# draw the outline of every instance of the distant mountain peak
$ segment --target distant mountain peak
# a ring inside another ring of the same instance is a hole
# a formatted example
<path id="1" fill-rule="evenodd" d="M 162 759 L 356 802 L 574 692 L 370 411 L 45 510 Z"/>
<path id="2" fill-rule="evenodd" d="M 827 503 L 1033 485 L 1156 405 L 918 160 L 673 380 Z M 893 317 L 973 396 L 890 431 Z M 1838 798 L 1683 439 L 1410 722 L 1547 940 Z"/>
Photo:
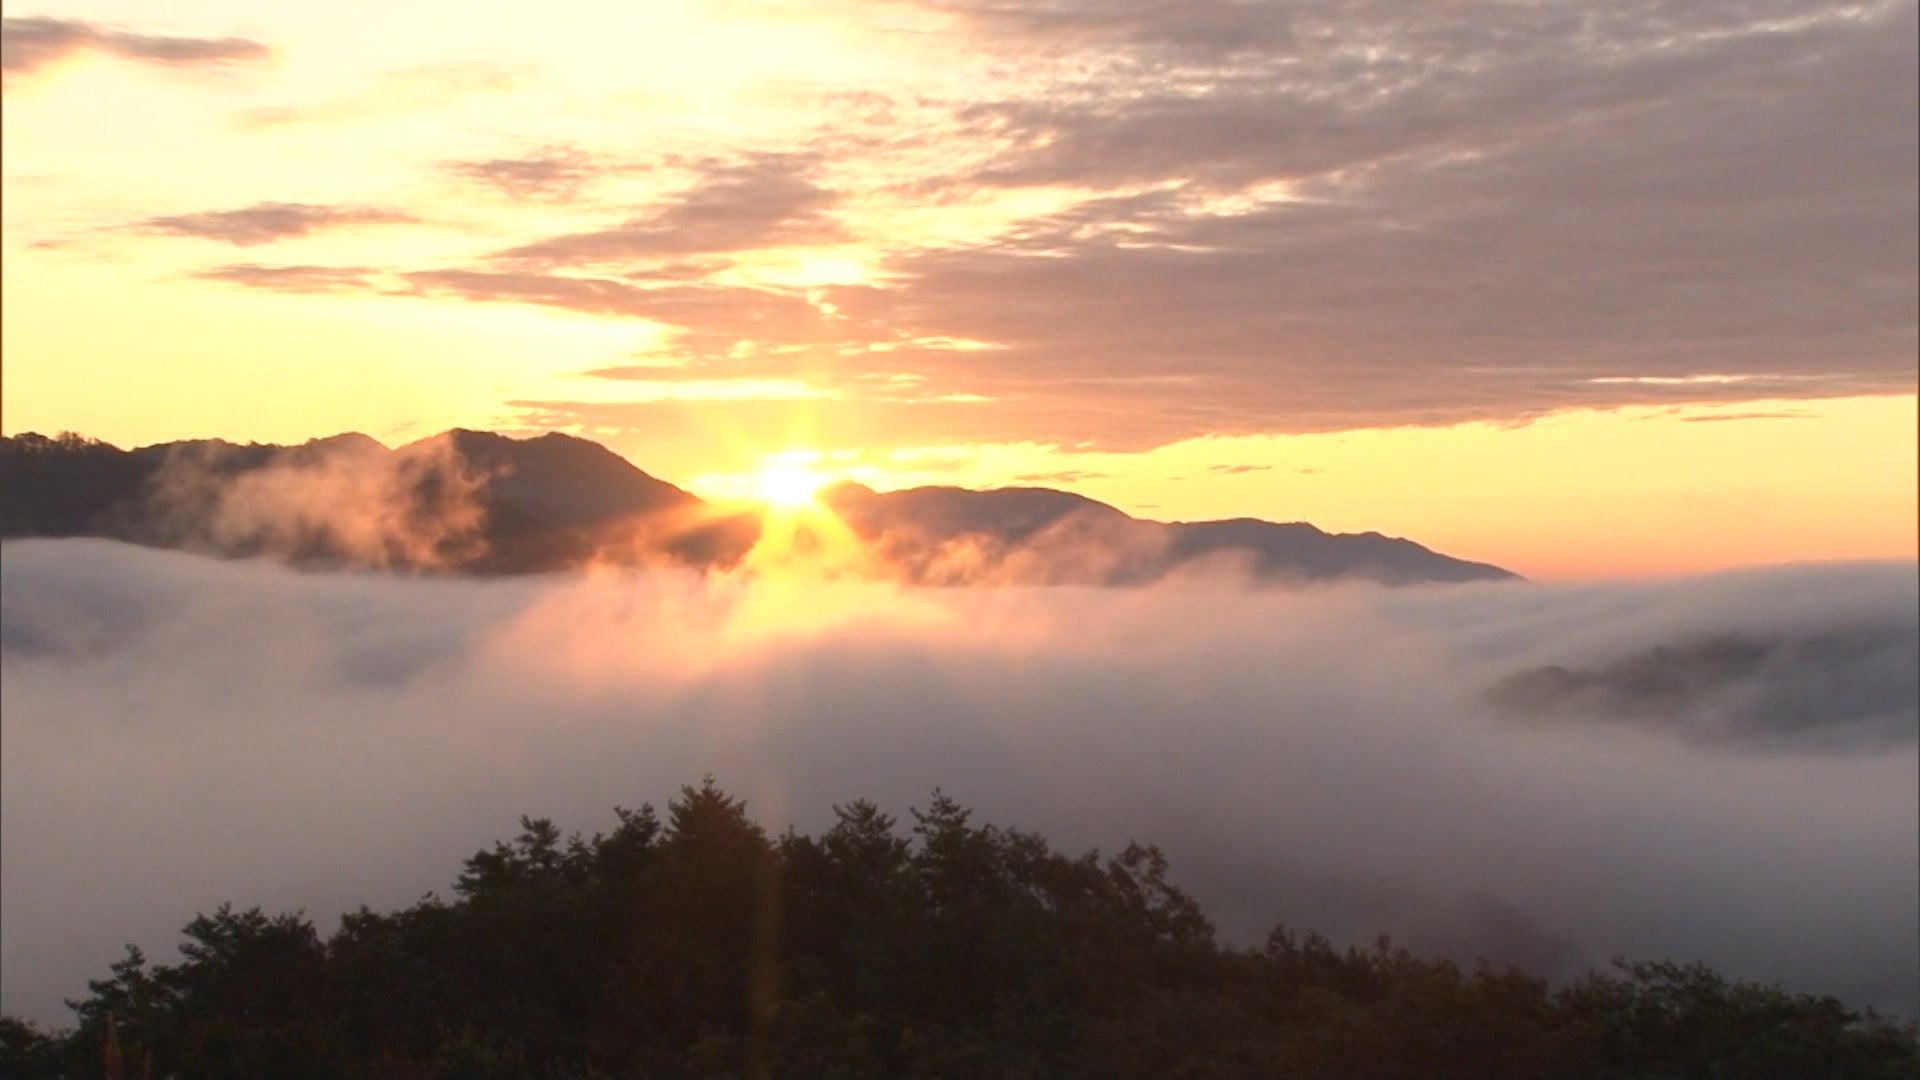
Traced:
<path id="1" fill-rule="evenodd" d="M 675 563 L 707 568 L 736 566 L 760 537 L 756 514 L 722 515 L 690 493 L 650 475 L 598 442 L 559 432 L 519 437 L 457 427 L 392 449 L 362 433 L 343 433 L 292 446 L 194 439 L 124 451 L 77 436 L 0 438 L 0 536 L 96 535 L 234 554 L 275 554 L 295 561 L 335 565 L 373 559 L 373 565 L 494 573 L 547 572 L 595 561 Z M 1246 517 L 1197 522 L 1149 522 L 1077 493 L 1041 487 L 972 488 L 931 486 L 886 492 L 844 481 L 822 490 L 820 498 L 866 546 L 869 571 L 918 583 L 1139 584 L 1210 566 L 1260 582 L 1304 582 L 1356 578 L 1392 583 L 1513 579 L 1504 569 L 1442 556 L 1412 541 L 1370 533 L 1336 536 L 1305 522 L 1277 523 Z M 246 483 L 249 527 L 235 531 L 227 487 Z M 370 518 L 380 528 L 415 530 L 428 538 L 367 533 Z M 191 477 L 192 506 L 165 500 Z M 329 489 L 303 493 L 287 487 L 323 481 Z M 381 470 L 393 471 L 385 483 L 363 482 Z M 290 521 L 260 519 L 275 512 L 299 515 Z M 283 551 L 274 537 L 298 539 Z"/>
<path id="2" fill-rule="evenodd" d="M 309 439 L 303 446 L 319 449 L 369 450 L 373 449 L 388 450 L 385 444 L 372 437 L 360 432 L 347 432 L 334 435 Z"/>

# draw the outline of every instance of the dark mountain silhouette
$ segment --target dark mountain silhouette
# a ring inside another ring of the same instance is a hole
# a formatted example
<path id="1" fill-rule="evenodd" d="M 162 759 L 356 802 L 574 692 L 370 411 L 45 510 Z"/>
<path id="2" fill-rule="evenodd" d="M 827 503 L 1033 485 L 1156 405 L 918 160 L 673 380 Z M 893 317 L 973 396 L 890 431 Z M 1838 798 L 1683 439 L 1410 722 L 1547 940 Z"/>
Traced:
<path id="1" fill-rule="evenodd" d="M 700 506 L 700 499 L 669 483 L 650 476 L 597 443 L 556 433 L 526 440 L 514 440 L 497 434 L 457 429 L 412 446 L 444 441 L 466 465 L 489 478 L 488 491 L 495 505 L 506 507 L 551 526 L 574 528 L 598 526 L 639 515 L 691 510 Z"/>
<path id="2" fill-rule="evenodd" d="M 70 536 L 98 534 L 112 508 L 134 501 L 154 472 L 150 459 L 69 434 L 52 439 L 30 433 L 12 438 L 0 437 L 0 536 Z"/>
<path id="3" fill-rule="evenodd" d="M 398 449 L 394 454 L 450 455 L 458 471 L 478 481 L 476 497 L 485 510 L 484 550 L 465 563 L 466 569 L 506 573 L 560 570 L 603 559 L 619 562 L 663 561 L 694 566 L 732 565 L 745 555 L 758 535 L 758 521 L 749 516 L 716 517 L 700 498 L 648 474 L 597 443 L 556 433 L 518 441 L 498 434 L 457 429 Z"/>
<path id="4" fill-rule="evenodd" d="M 600 562 L 723 568 L 740 564 L 759 538 L 762 522 L 758 512 L 724 512 L 588 440 L 555 433 L 521 441 L 486 432 L 456 430 L 391 449 L 362 434 L 343 434 L 290 447 L 195 439 L 126 451 L 74 435 L 0 437 L 0 536 L 96 536 L 232 556 L 265 555 L 309 566 L 368 566 L 480 573 L 549 572 Z M 1393 583 L 1511 579 L 1507 570 L 1445 557 L 1404 539 L 1328 534 L 1310 525 L 1244 520 L 1192 523 L 1147 522 L 1080 495 L 1036 487 L 977 491 L 939 486 L 883 493 L 847 483 L 823 492 L 822 500 L 864 544 L 859 570 L 924 583 L 1138 584 L 1215 565 L 1264 581 L 1299 582 L 1357 578 Z"/>
<path id="5" fill-rule="evenodd" d="M 1013 542 L 1023 542 L 1071 518 L 1107 524 L 1134 520 L 1113 507 L 1076 494 L 1043 488 L 1010 488 L 978 490 L 941 486 L 929 486 L 881 494 L 856 483 L 844 483 L 825 490 L 821 499 L 858 530 L 916 528 L 929 536 L 952 537 L 973 533 L 992 534 Z"/>
<path id="6" fill-rule="evenodd" d="M 1311 579 L 1354 576 L 1395 584 L 1509 579 L 1516 576 L 1500 567 L 1441 556 L 1415 542 L 1370 531 L 1358 534 L 1329 534 L 1305 522 L 1277 523 L 1248 518 L 1175 524 L 1172 545 L 1173 556 L 1180 561 L 1207 556 L 1226 555 L 1253 560 L 1249 569 L 1258 576 L 1297 576 Z"/>
<path id="7" fill-rule="evenodd" d="M 980 579 L 1061 584 L 1137 584 L 1207 567 L 1239 571 L 1257 580 L 1299 582 L 1357 578 L 1395 584 L 1512 579 L 1515 575 L 1498 567 L 1450 558 L 1412 542 L 1374 534 L 1330 534 L 1304 522 L 1283 524 L 1251 519 L 1169 524 L 1133 518 L 1111 506 L 1077 495 L 1038 487 L 978 491 L 949 487 L 927 487 L 883 494 L 857 484 L 843 484 L 825 491 L 821 500 L 911 580 L 943 584 Z"/>

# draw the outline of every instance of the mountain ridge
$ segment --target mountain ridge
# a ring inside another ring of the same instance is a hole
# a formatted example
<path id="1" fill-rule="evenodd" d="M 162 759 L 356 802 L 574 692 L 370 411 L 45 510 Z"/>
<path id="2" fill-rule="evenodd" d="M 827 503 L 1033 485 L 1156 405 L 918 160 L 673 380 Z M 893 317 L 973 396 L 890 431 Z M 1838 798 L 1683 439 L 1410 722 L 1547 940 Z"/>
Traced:
<path id="1" fill-rule="evenodd" d="M 681 565 L 715 570 L 741 565 L 766 525 L 759 512 L 730 512 L 645 471 L 598 442 L 556 432 L 525 438 L 459 428 L 393 447 L 354 431 L 289 445 L 196 439 L 125 449 L 73 434 L 0 436 L 0 537 L 96 536 L 228 556 L 271 556 L 293 563 L 495 574 L 547 573 L 595 563 Z M 934 485 L 882 492 L 849 480 L 823 489 L 819 501 L 844 522 L 865 548 L 862 572 L 924 584 L 1143 584 L 1209 566 L 1228 567 L 1260 582 L 1294 584 L 1354 578 L 1396 584 L 1518 579 L 1503 568 L 1439 554 L 1411 540 L 1370 533 L 1331 534 L 1307 522 L 1276 523 L 1248 517 L 1206 521 L 1153 522 L 1077 493 L 1042 487 L 975 489 Z"/>

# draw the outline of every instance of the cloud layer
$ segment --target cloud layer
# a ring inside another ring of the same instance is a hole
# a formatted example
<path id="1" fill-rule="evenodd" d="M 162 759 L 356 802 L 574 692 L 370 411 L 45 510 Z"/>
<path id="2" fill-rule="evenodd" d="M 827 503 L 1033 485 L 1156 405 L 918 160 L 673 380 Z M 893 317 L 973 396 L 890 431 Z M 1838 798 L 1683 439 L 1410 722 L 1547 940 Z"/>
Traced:
<path id="1" fill-rule="evenodd" d="M 435 57 L 310 102 L 242 108 L 236 155 L 271 147 L 280 121 L 324 116 L 343 160 L 370 161 L 333 200 L 150 216 L 147 230 L 254 244 L 341 224 L 432 218 L 446 228 L 415 243 L 340 250 L 337 264 L 185 266 L 188 275 L 337 302 L 343 294 L 564 310 L 611 323 L 648 323 L 644 361 L 655 380 L 804 382 L 838 404 L 728 400 L 709 412 L 745 430 L 800 413 L 889 445 L 1019 441 L 1135 450 L 1195 437 L 1524 419 L 1563 409 L 1912 393 L 1920 258 L 1920 25 L 1913 0 L 1640 2 L 1605 7 L 1475 0 L 1439 5 L 1264 2 L 1187 4 L 923 1 L 826 5 L 792 23 L 925 60 L 934 48 L 898 25 L 938 28 L 943 76 L 919 89 L 791 52 L 787 72 L 656 121 L 634 116 L 632 101 L 680 101 L 687 85 L 656 85 L 616 64 L 575 85 L 536 64 Z M 250 56 L 251 41 L 157 37 L 53 19 L 8 19 L 8 70 L 26 72 L 82 47 L 180 63 Z M 675 409 L 598 384 L 572 397 L 551 381 L 539 389 L 489 388 L 529 425 L 654 431 Z M 351 152 L 398 116 L 481 94 L 501 118 L 485 140 L 432 141 L 390 161 Z M 579 373 L 617 371 L 634 358 L 612 353 Z"/>
<path id="2" fill-rule="evenodd" d="M 459 860 L 533 811 L 585 830 L 605 826 L 612 805 L 664 800 L 682 783 L 711 771 L 771 827 L 820 827 L 830 803 L 866 795 L 899 812 L 940 786 L 991 820 L 1037 829 L 1068 849 L 1154 840 L 1228 934 L 1248 940 L 1280 921 L 1354 939 L 1388 931 L 1423 949 L 1495 956 L 1562 974 L 1618 953 L 1705 960 L 1727 971 L 1916 1012 L 1920 715 L 1911 677 L 1862 682 L 1813 650 L 1785 653 L 1771 669 L 1738 670 L 1665 715 L 1622 724 L 1608 708 L 1569 706 L 1549 724 L 1517 720 L 1485 703 L 1488 686 L 1546 665 L 1599 673 L 1660 647 L 1690 649 L 1728 636 L 1797 642 L 1854 633 L 1914 641 L 1920 586 L 1912 565 L 1794 569 L 1652 585 L 1249 592 L 1221 580 L 1135 591 L 1044 589 L 917 590 L 648 573 L 485 582 L 321 575 L 82 541 L 8 542 L 0 569 L 0 700 L 5 752 L 0 797 L 5 1009 L 47 1019 L 130 939 L 161 952 L 182 920 L 223 900 L 307 909 L 324 922 L 351 904 L 399 905 L 447 882 Z M 1809 722 L 1773 723 L 1775 684 L 1840 671 L 1848 706 Z"/>
<path id="3" fill-rule="evenodd" d="M 1004 347 L 965 358 L 965 389 L 997 398 L 1055 399 L 1064 410 L 1134 410 L 1131 419 L 1086 417 L 1083 433 L 1151 443 L 1184 434 L 1461 421 L 1630 402 L 1911 391 L 1915 340 L 1916 30 L 1913 4 L 1810 8 L 1805 4 L 1632 5 L 1589 14 L 1554 5 L 1232 5 L 1216 23 L 1142 6 L 958 5 L 980 23 L 1022 42 L 1109 42 L 1114 65 L 1046 95 L 975 104 L 965 114 L 1003 146 L 962 182 L 1014 188 L 1079 185 L 1102 193 L 986 247 L 904 254 L 891 266 L 908 284 L 835 301 L 912 337 L 971 338 Z M 959 365 L 926 355 L 922 374 L 952 380 Z"/>

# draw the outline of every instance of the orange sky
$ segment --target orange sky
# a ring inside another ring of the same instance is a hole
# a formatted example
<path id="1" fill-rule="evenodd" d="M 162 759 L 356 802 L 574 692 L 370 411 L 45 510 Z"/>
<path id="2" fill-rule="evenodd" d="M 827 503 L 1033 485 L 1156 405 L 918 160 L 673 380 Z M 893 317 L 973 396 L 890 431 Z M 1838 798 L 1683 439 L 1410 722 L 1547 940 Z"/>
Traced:
<path id="1" fill-rule="evenodd" d="M 1046 484 L 1165 520 L 1249 516 L 1408 536 L 1442 551 L 1549 578 L 1662 574 L 1799 559 L 1914 558 L 1916 551 L 1916 107 L 1914 3 L 1691 5 L 1683 16 L 1483 1 L 1391 11 L 1272 4 L 842 0 L 824 3 L 268 5 L 212 0 L 153 5 L 104 1 L 7 8 L 1 207 L 5 432 L 75 430 L 127 446 L 190 436 L 288 442 L 353 429 L 396 443 L 454 426 L 580 433 L 703 495 L 738 496 L 770 454 L 879 486 Z"/>

